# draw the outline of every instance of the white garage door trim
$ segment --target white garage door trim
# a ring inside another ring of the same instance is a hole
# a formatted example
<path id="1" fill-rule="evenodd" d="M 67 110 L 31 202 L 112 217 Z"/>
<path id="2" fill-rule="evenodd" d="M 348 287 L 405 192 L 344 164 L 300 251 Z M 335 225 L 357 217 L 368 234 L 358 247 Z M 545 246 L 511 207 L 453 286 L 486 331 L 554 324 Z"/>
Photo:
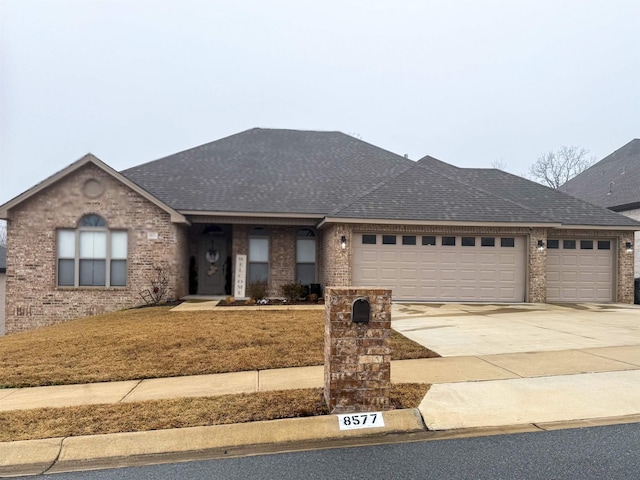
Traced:
<path id="1" fill-rule="evenodd" d="M 547 243 L 547 301 L 568 302 L 612 302 L 614 297 L 615 261 L 614 263 L 615 241 L 611 239 L 584 238 L 560 239 L 548 238 Z"/>
<path id="2" fill-rule="evenodd" d="M 353 285 L 360 286 L 391 288 L 394 300 L 509 302 L 523 302 L 525 297 L 526 269 L 526 237 L 505 235 L 468 235 L 385 234 L 373 232 L 355 234 L 353 248 Z"/>

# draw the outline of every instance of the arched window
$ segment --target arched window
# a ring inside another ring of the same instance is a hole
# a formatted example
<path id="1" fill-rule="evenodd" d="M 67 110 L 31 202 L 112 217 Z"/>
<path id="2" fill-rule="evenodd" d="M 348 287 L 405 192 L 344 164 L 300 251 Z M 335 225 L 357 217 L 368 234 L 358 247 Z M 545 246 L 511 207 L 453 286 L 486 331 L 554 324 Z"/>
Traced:
<path id="1" fill-rule="evenodd" d="M 250 230 L 249 235 L 248 282 L 268 281 L 269 269 L 269 238 L 267 230 L 262 227 L 255 227 Z"/>
<path id="2" fill-rule="evenodd" d="M 61 229 L 57 231 L 57 286 L 126 286 L 128 236 L 126 231 L 109 230 L 103 217 L 93 214 L 82 216 L 76 229 Z"/>
<path id="3" fill-rule="evenodd" d="M 304 228 L 297 231 L 296 246 L 296 281 L 303 285 L 309 285 L 316 282 L 316 236 L 314 231 L 308 228 Z"/>

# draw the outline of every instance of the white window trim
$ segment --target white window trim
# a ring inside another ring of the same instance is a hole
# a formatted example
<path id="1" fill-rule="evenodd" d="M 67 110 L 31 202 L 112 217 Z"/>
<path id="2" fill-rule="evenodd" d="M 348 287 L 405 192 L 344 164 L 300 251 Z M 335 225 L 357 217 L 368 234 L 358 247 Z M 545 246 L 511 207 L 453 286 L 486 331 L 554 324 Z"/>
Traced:
<path id="1" fill-rule="evenodd" d="M 56 229 L 56 288 L 86 288 L 90 289 L 119 288 L 126 288 L 128 285 L 128 263 L 129 265 L 128 242 L 129 237 L 127 230 L 121 229 L 110 229 L 107 227 L 90 227 L 80 226 L 74 229 L 62 228 Z M 105 264 L 105 285 L 80 285 L 80 263 L 81 259 L 80 252 L 80 238 L 82 232 L 104 232 L 106 235 L 106 253 L 104 258 Z M 115 232 L 123 232 L 127 234 L 127 253 L 126 258 L 122 259 L 118 258 L 112 259 L 111 254 L 111 234 Z M 59 257 L 58 244 L 59 240 L 58 235 L 62 231 L 73 232 L 75 244 L 74 249 L 75 254 L 74 258 L 64 257 Z M 60 260 L 74 260 L 74 285 L 61 285 L 59 275 L 60 268 L 59 263 Z M 125 281 L 124 285 L 111 285 L 111 264 L 112 260 L 125 260 Z"/>

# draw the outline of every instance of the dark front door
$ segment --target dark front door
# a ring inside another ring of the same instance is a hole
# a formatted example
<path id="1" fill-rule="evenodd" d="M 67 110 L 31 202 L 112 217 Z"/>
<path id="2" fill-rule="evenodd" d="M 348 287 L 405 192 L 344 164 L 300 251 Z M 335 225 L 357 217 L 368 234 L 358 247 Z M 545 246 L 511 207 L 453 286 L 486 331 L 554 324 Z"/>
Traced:
<path id="1" fill-rule="evenodd" d="M 205 235 L 200 238 L 198 258 L 198 295 L 225 295 L 225 290 L 227 259 L 227 241 L 225 235 Z"/>

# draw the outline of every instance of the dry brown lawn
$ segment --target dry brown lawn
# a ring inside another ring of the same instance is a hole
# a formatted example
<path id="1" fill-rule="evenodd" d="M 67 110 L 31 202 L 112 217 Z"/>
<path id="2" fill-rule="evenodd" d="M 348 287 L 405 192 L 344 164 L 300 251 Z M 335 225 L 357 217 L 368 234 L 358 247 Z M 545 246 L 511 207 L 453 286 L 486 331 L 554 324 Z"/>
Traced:
<path id="1" fill-rule="evenodd" d="M 85 383 L 179 376 L 317 365 L 324 363 L 323 353 L 324 311 L 236 311 L 225 309 L 203 312 L 170 312 L 168 306 L 130 310 L 76 320 L 30 332 L 21 333 L 0 338 L 0 388 Z M 438 355 L 392 331 L 392 359 L 433 357 Z"/>
<path id="2" fill-rule="evenodd" d="M 321 389 L 303 389 L 201 398 L 184 398 L 124 404 L 100 405 L 0 412 L 0 442 L 59 437 L 141 431 L 199 426 L 203 426 L 321 415 L 326 413 Z M 416 408 L 430 386 L 423 384 L 401 384 L 392 386 L 390 398 L 393 408 Z"/>

